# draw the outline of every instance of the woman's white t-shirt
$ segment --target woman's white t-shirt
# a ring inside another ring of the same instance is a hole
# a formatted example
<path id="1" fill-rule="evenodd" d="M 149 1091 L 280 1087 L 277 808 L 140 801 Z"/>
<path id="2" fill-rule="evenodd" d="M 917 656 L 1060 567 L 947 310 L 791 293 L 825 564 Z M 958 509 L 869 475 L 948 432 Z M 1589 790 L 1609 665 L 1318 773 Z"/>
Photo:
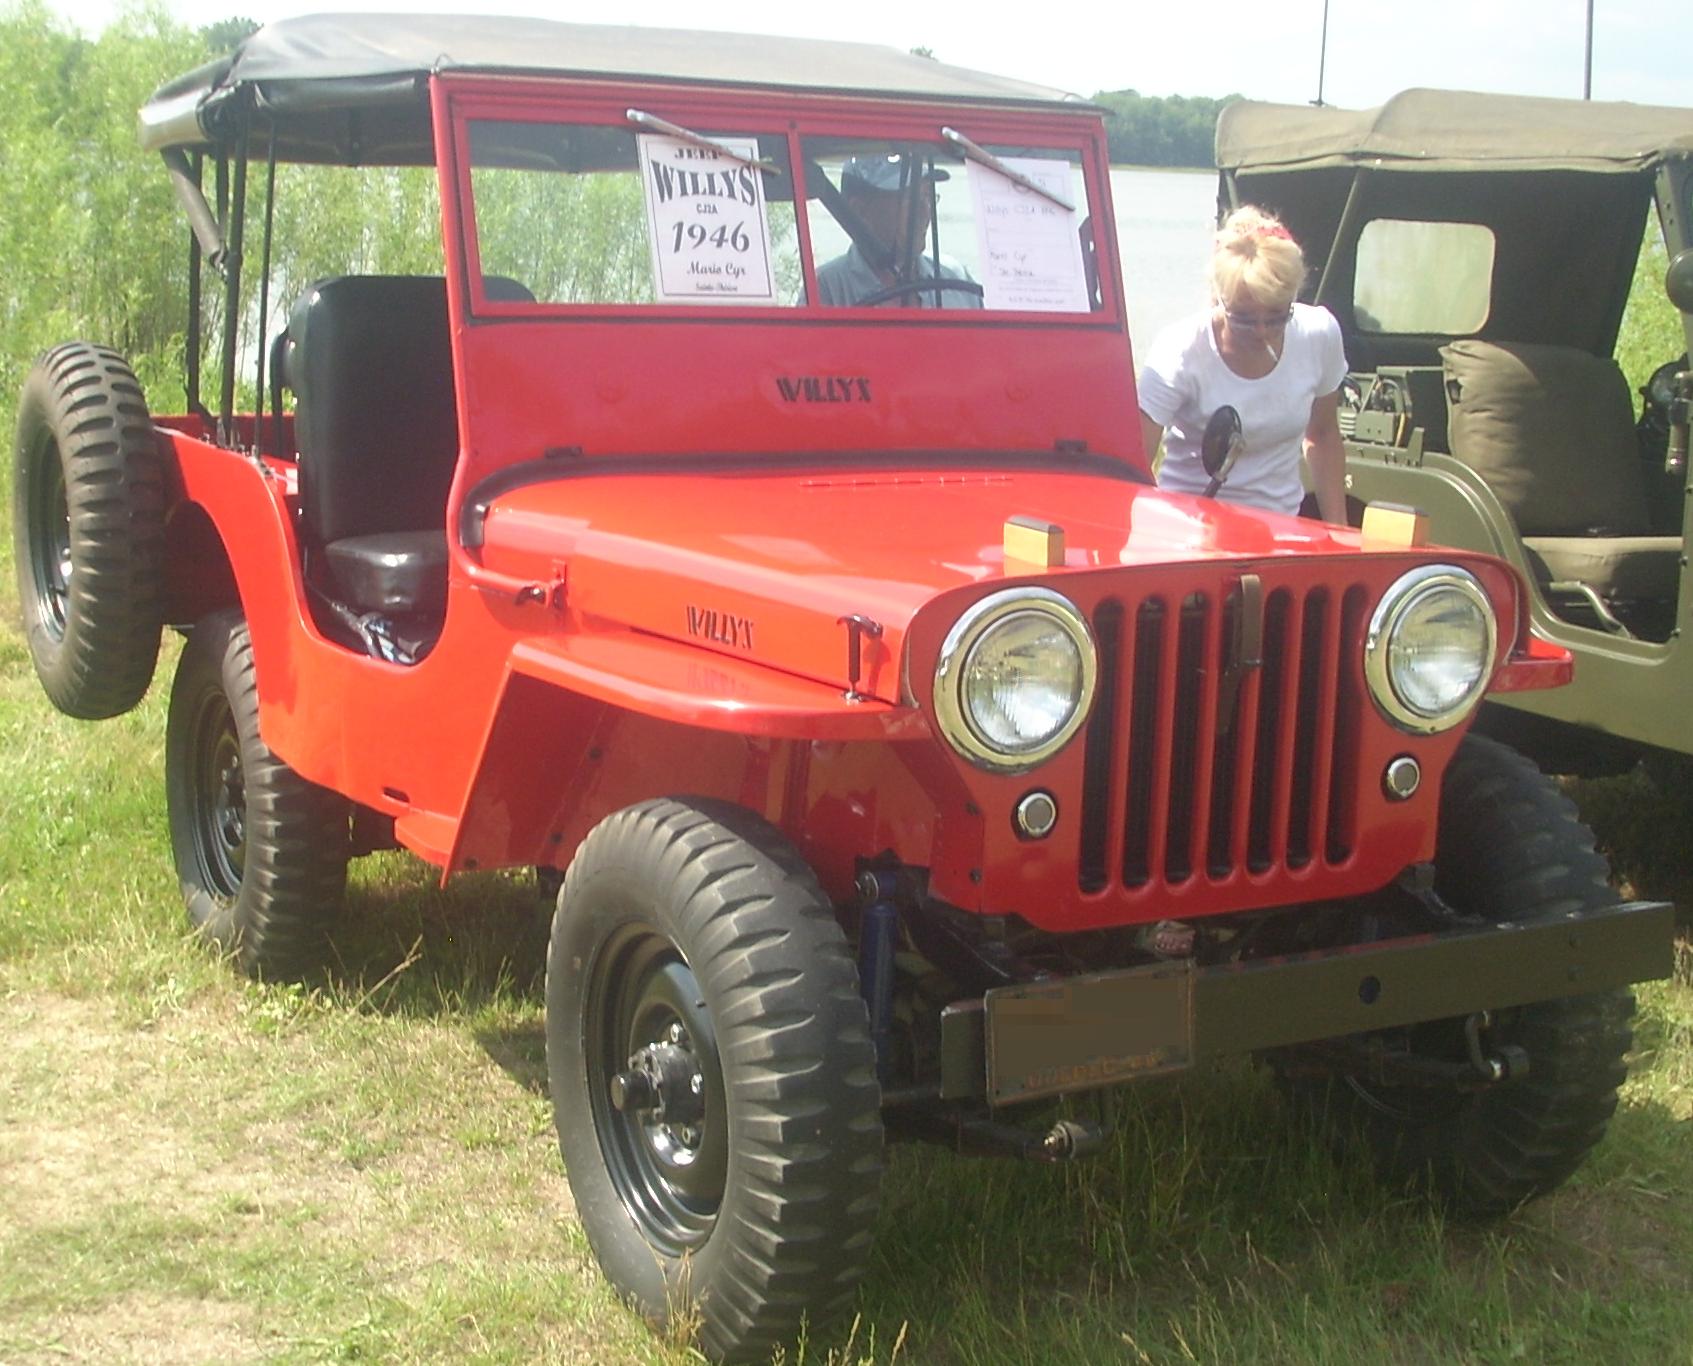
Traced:
<path id="1" fill-rule="evenodd" d="M 1295 303 L 1275 367 L 1262 378 L 1246 379 L 1231 370 L 1217 349 L 1210 309 L 1170 326 L 1157 337 L 1143 361 L 1138 378 L 1138 407 L 1165 430 L 1163 461 L 1158 474 L 1158 486 L 1181 492 L 1203 493 L 1209 481 L 1200 459 L 1201 437 L 1214 410 L 1228 403 L 1240 414 L 1245 445 L 1219 496 L 1228 500 L 1284 512 L 1296 512 L 1303 498 L 1300 458 L 1315 399 L 1336 393 L 1347 371 L 1339 324 L 1326 308 Z"/>

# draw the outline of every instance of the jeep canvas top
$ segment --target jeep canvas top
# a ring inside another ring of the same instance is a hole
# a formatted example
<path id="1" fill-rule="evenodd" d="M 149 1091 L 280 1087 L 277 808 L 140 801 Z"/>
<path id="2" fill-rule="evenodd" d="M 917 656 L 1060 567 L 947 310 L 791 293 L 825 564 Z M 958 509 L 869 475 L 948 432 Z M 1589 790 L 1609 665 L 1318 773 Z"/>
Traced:
<path id="1" fill-rule="evenodd" d="M 1666 354 L 1634 405 L 1613 353 L 1641 253 L 1662 247 L 1669 298 L 1642 301 L 1675 311 L 1680 349 L 1692 335 L 1693 110 L 1413 89 L 1370 111 L 1238 103 L 1223 113 L 1216 133 L 1223 199 L 1267 201 L 1283 212 L 1320 263 L 1311 294 L 1341 319 L 1353 373 L 1342 423 L 1349 428 L 1348 482 L 1358 497 L 1416 506 L 1430 518 L 1433 539 L 1499 555 L 1524 575 L 1533 629 L 1577 658 L 1571 687 L 1496 699 L 1481 724 L 1561 771 L 1616 772 L 1642 756 L 1693 755 L 1693 727 L 1681 702 L 1693 677 L 1683 629 L 1693 605 L 1687 561 L 1687 403 L 1693 387 L 1685 355 Z"/>
<path id="2" fill-rule="evenodd" d="M 1298 1106 L 1352 1120 L 1384 1169 L 1474 1210 L 1501 1211 L 1564 1180 L 1601 1136 L 1625 1070 L 1633 982 L 1669 972 L 1670 908 L 1618 901 L 1574 811 L 1523 759 L 1465 733 L 1482 696 L 1564 684 L 1570 659 L 1531 631 L 1519 576 L 1497 556 L 1430 548 L 1391 518 L 1364 534 L 1155 489 L 1140 436 L 1100 114 L 1050 92 L 867 47 L 508 20 L 329 16 L 279 22 L 158 94 L 141 116 L 191 223 L 194 277 L 183 414 L 153 418 L 121 356 L 81 341 L 50 351 L 25 385 L 17 448 L 18 562 L 33 660 L 56 705 L 91 718 L 134 706 L 151 679 L 163 624 L 187 633 L 171 692 L 165 773 L 173 850 L 192 924 L 249 973 L 308 973 L 332 929 L 349 857 L 398 844 L 442 870 L 535 866 L 556 889 L 546 987 L 548 1069 L 558 1134 L 579 1217 L 607 1278 L 654 1321 L 689 1321 L 713 1357 L 763 1358 L 848 1304 L 869 1256 L 885 1135 L 1058 1161 L 1096 1148 L 1105 1120 L 1032 1115 L 1024 1104 L 1262 1050 Z M 433 165 L 439 185 L 443 275 L 331 274 L 276 295 L 270 286 L 275 161 Z M 205 333 L 216 333 L 215 399 L 200 393 Z"/>

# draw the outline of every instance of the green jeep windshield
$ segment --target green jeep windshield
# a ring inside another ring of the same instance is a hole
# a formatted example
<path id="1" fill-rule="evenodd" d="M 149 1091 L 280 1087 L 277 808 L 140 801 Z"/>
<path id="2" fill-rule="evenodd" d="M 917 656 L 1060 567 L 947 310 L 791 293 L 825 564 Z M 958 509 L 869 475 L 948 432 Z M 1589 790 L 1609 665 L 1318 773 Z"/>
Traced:
<path id="1" fill-rule="evenodd" d="M 631 110 L 629 124 L 474 118 L 469 123 L 471 218 L 484 298 L 504 305 L 806 307 L 809 254 L 817 307 L 1085 313 L 1102 307 L 1084 174 L 1079 151 L 1006 147 L 970 148 L 973 159 L 943 141 L 805 137 L 798 140 L 803 165 L 796 179 L 787 135 L 671 123 Z M 795 194 L 804 198 L 803 233 Z"/>

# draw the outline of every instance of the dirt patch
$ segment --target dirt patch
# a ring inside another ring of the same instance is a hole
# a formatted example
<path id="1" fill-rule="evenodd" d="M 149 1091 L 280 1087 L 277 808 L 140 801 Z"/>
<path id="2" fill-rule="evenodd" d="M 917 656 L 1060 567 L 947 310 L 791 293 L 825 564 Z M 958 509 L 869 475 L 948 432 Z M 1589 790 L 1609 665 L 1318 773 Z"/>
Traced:
<path id="1" fill-rule="evenodd" d="M 550 1129 L 534 1097 L 464 1032 L 445 1022 L 378 1023 L 332 1016 L 322 1028 L 252 1028 L 236 988 L 191 1000 L 161 1020 L 127 1026 L 106 1003 L 30 991 L 0 998 L 0 1208 L 6 1212 L 4 1240 L 29 1251 L 11 1271 L 0 1265 L 0 1361 L 237 1362 L 263 1355 L 293 1338 L 357 1330 L 356 1306 L 424 1302 L 471 1279 L 516 1268 L 535 1280 L 577 1279 L 585 1267 L 567 1232 L 573 1211 Z"/>
<path id="2" fill-rule="evenodd" d="M 19 1354 L 11 1359 L 19 1363 L 99 1362 L 104 1366 L 129 1366 L 130 1362 L 158 1366 L 200 1366 L 214 1362 L 232 1366 L 261 1359 L 269 1349 L 256 1338 L 253 1312 L 243 1307 L 223 1301 L 142 1294 L 129 1295 L 90 1311 L 53 1316 L 36 1328 L 33 1339 L 18 1344 Z"/>
<path id="3" fill-rule="evenodd" d="M 1680 1251 L 1678 1233 L 1659 1207 L 1657 1198 L 1610 1189 L 1600 1192 L 1568 1188 L 1533 1208 L 1534 1221 L 1556 1240 L 1545 1257 L 1561 1280 L 1607 1295 L 1638 1293 L 1643 1287 L 1688 1288 L 1689 1270 Z"/>

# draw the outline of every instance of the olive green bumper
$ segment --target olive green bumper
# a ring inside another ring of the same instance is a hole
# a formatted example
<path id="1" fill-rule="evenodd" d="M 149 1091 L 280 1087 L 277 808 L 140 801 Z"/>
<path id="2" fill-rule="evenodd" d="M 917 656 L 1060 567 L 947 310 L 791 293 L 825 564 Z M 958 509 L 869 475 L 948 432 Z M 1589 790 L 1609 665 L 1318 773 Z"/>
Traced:
<path id="1" fill-rule="evenodd" d="M 1610 989 L 1671 975 L 1675 909 L 1667 903 L 1633 902 L 1550 921 L 1460 929 L 1335 949 L 1208 967 L 1170 963 L 993 989 L 982 998 L 949 1005 L 942 1013 L 942 1097 L 948 1099 L 979 1097 L 1004 1104 L 1180 1070 L 1204 1059 L 1340 1037 Z"/>

